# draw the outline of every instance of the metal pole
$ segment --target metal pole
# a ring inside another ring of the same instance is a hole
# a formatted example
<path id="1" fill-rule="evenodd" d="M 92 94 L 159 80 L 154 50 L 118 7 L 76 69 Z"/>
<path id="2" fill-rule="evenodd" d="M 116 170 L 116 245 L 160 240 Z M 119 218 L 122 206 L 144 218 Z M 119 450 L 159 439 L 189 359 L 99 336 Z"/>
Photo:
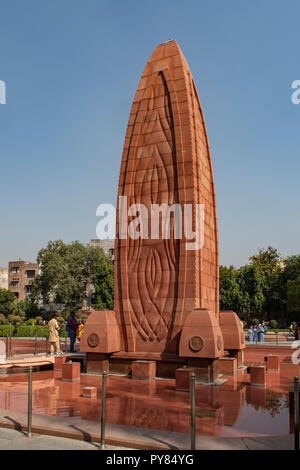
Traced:
<path id="1" fill-rule="evenodd" d="M 32 366 L 29 367 L 28 384 L 28 423 L 27 427 L 28 429 L 27 433 L 27 437 L 31 437 L 32 435 L 32 431 L 31 433 L 32 427 L 32 368 L 33 370 Z"/>
<path id="2" fill-rule="evenodd" d="M 101 429 L 100 446 L 100 450 L 105 450 L 105 430 L 106 410 L 106 386 L 107 372 L 103 370 L 102 381 L 102 400 L 101 421 Z"/>
<path id="3" fill-rule="evenodd" d="M 191 427 L 191 450 L 195 450 L 196 449 L 195 438 L 195 374 L 193 373 L 191 374 L 190 383 L 190 407 Z"/>
<path id="4" fill-rule="evenodd" d="M 37 355 L 37 330 L 35 333 L 35 348 L 34 355 Z"/>
<path id="5" fill-rule="evenodd" d="M 6 339 L 6 358 L 9 359 L 9 337 L 7 334 Z"/>
<path id="6" fill-rule="evenodd" d="M 294 377 L 294 422 L 295 442 L 295 450 L 299 450 L 299 377 L 295 376 L 297 377 Z"/>
<path id="7" fill-rule="evenodd" d="M 12 358 L 12 334 L 10 331 L 9 344 L 9 357 Z"/>
<path id="8" fill-rule="evenodd" d="M 64 333 L 65 339 L 65 352 L 67 355 L 67 335 L 66 328 Z"/>

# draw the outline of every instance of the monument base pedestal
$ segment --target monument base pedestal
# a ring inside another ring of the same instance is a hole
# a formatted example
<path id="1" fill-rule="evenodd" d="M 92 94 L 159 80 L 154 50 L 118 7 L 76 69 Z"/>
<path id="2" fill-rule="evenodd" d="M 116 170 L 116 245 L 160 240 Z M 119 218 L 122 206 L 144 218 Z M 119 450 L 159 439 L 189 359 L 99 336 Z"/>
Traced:
<path id="1" fill-rule="evenodd" d="M 237 367 L 239 370 L 243 370 L 247 368 L 246 367 L 244 364 L 244 351 L 243 349 L 241 350 L 229 350 L 230 357 L 235 358 L 237 361 Z"/>
<path id="2" fill-rule="evenodd" d="M 105 354 L 97 353 L 91 353 L 87 352 L 86 355 L 86 373 L 91 374 L 101 374 L 105 371 L 109 371 L 109 355 Z"/>
<path id="3" fill-rule="evenodd" d="M 215 385 L 219 383 L 219 374 L 218 359 L 202 358 L 187 358 L 186 362 L 188 367 L 193 368 L 196 379 L 196 384 Z"/>
<path id="4" fill-rule="evenodd" d="M 173 354 L 120 352 L 111 354 L 89 353 L 86 354 L 86 372 L 92 374 L 101 374 L 105 370 L 112 374 L 119 375 L 132 376 L 132 367 L 134 362 L 139 361 L 153 361 L 156 365 L 156 377 L 175 379 L 176 373 L 176 369 L 186 366 L 193 369 L 196 376 L 196 384 L 208 384 L 215 385 L 220 383 L 219 376 L 218 363 L 218 359 L 194 358 L 183 358 Z"/>
<path id="5" fill-rule="evenodd" d="M 172 354 L 148 353 L 133 353 L 123 351 L 118 353 L 108 354 L 87 353 L 86 358 L 86 373 L 101 373 L 105 370 L 109 371 L 110 374 L 132 376 L 132 365 L 137 361 L 154 361 L 156 365 L 156 377 L 167 378 L 175 378 L 175 370 L 185 365 L 186 363 L 185 359 Z"/>

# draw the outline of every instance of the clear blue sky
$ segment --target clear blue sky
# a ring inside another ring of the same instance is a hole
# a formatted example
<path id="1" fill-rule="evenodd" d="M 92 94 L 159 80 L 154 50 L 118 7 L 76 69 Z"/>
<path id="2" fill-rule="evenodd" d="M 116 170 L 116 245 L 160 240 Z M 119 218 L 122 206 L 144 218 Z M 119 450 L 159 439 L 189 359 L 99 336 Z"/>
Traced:
<path id="1" fill-rule="evenodd" d="M 187 59 L 194 77 L 204 111 L 212 153 L 217 199 L 221 264 L 243 265 L 259 247 L 276 246 L 284 256 L 299 252 L 300 106 L 291 103 L 291 83 L 300 78 L 299 39 L 300 2 L 276 0 L 185 0 L 133 0 L 0 0 L 0 79 L 7 83 L 7 105 L 0 105 L 1 223 L 0 265 L 5 266 L 10 259 L 35 260 L 38 251 L 51 239 L 88 241 L 96 236 L 96 207 L 103 202 L 115 204 L 124 136 L 131 105 L 141 74 L 154 48 L 160 43 L 172 38 L 177 40 Z"/>

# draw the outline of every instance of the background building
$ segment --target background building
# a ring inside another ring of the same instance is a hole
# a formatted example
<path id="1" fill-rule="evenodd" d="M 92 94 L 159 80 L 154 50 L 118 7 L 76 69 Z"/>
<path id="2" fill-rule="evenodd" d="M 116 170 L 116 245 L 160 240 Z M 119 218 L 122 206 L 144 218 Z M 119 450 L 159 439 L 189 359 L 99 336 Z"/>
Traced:
<path id="1" fill-rule="evenodd" d="M 8 269 L 6 268 L 0 268 L 0 288 L 4 289 L 8 289 Z"/>
<path id="2" fill-rule="evenodd" d="M 97 246 L 103 249 L 105 253 L 111 255 L 113 258 L 114 256 L 114 250 L 115 242 L 114 240 L 104 239 L 105 240 L 97 239 L 91 239 L 89 243 L 89 246 Z"/>
<path id="3" fill-rule="evenodd" d="M 39 272 L 39 268 L 37 263 L 33 263 L 24 261 L 10 261 L 8 268 L 8 290 L 14 293 L 18 300 L 24 300 L 31 291 L 31 281 L 37 276 Z"/>

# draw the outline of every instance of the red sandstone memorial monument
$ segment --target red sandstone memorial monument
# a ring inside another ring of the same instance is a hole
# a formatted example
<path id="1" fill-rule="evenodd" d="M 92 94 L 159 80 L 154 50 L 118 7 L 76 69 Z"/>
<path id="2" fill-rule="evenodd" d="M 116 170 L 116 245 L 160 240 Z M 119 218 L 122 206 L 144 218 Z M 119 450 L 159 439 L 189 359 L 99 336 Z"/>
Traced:
<path id="1" fill-rule="evenodd" d="M 93 311 L 89 317 L 82 334 L 80 349 L 87 353 L 87 371 L 100 371 L 108 368 L 111 372 L 130 374 L 141 378 L 151 376 L 174 377 L 176 369 L 186 366 L 194 371 L 199 382 L 214 383 L 218 380 L 218 359 L 225 356 L 237 358 L 241 364 L 241 352 L 245 346 L 242 326 L 235 312 L 219 312 L 219 281 L 218 236 L 215 191 L 212 164 L 204 118 L 195 84 L 187 62 L 176 41 L 172 40 L 157 46 L 145 68 L 134 99 L 128 123 L 121 166 L 118 194 L 118 214 L 125 214 L 125 233 L 123 228 L 124 220 L 117 217 L 115 252 L 115 292 L 114 311 Z M 193 231 L 197 233 L 197 206 L 202 205 L 204 209 L 204 218 L 201 248 L 189 249 L 190 241 L 183 232 L 180 238 L 175 234 L 175 211 L 159 214 L 162 231 L 163 224 L 169 224 L 169 237 L 151 237 L 151 226 L 147 227 L 148 236 L 129 237 L 126 231 L 134 216 L 128 211 L 129 207 L 142 205 L 150 211 L 154 204 L 181 207 L 183 215 L 185 205 L 192 207 L 191 218 Z M 120 206 L 125 199 L 125 207 Z"/>

